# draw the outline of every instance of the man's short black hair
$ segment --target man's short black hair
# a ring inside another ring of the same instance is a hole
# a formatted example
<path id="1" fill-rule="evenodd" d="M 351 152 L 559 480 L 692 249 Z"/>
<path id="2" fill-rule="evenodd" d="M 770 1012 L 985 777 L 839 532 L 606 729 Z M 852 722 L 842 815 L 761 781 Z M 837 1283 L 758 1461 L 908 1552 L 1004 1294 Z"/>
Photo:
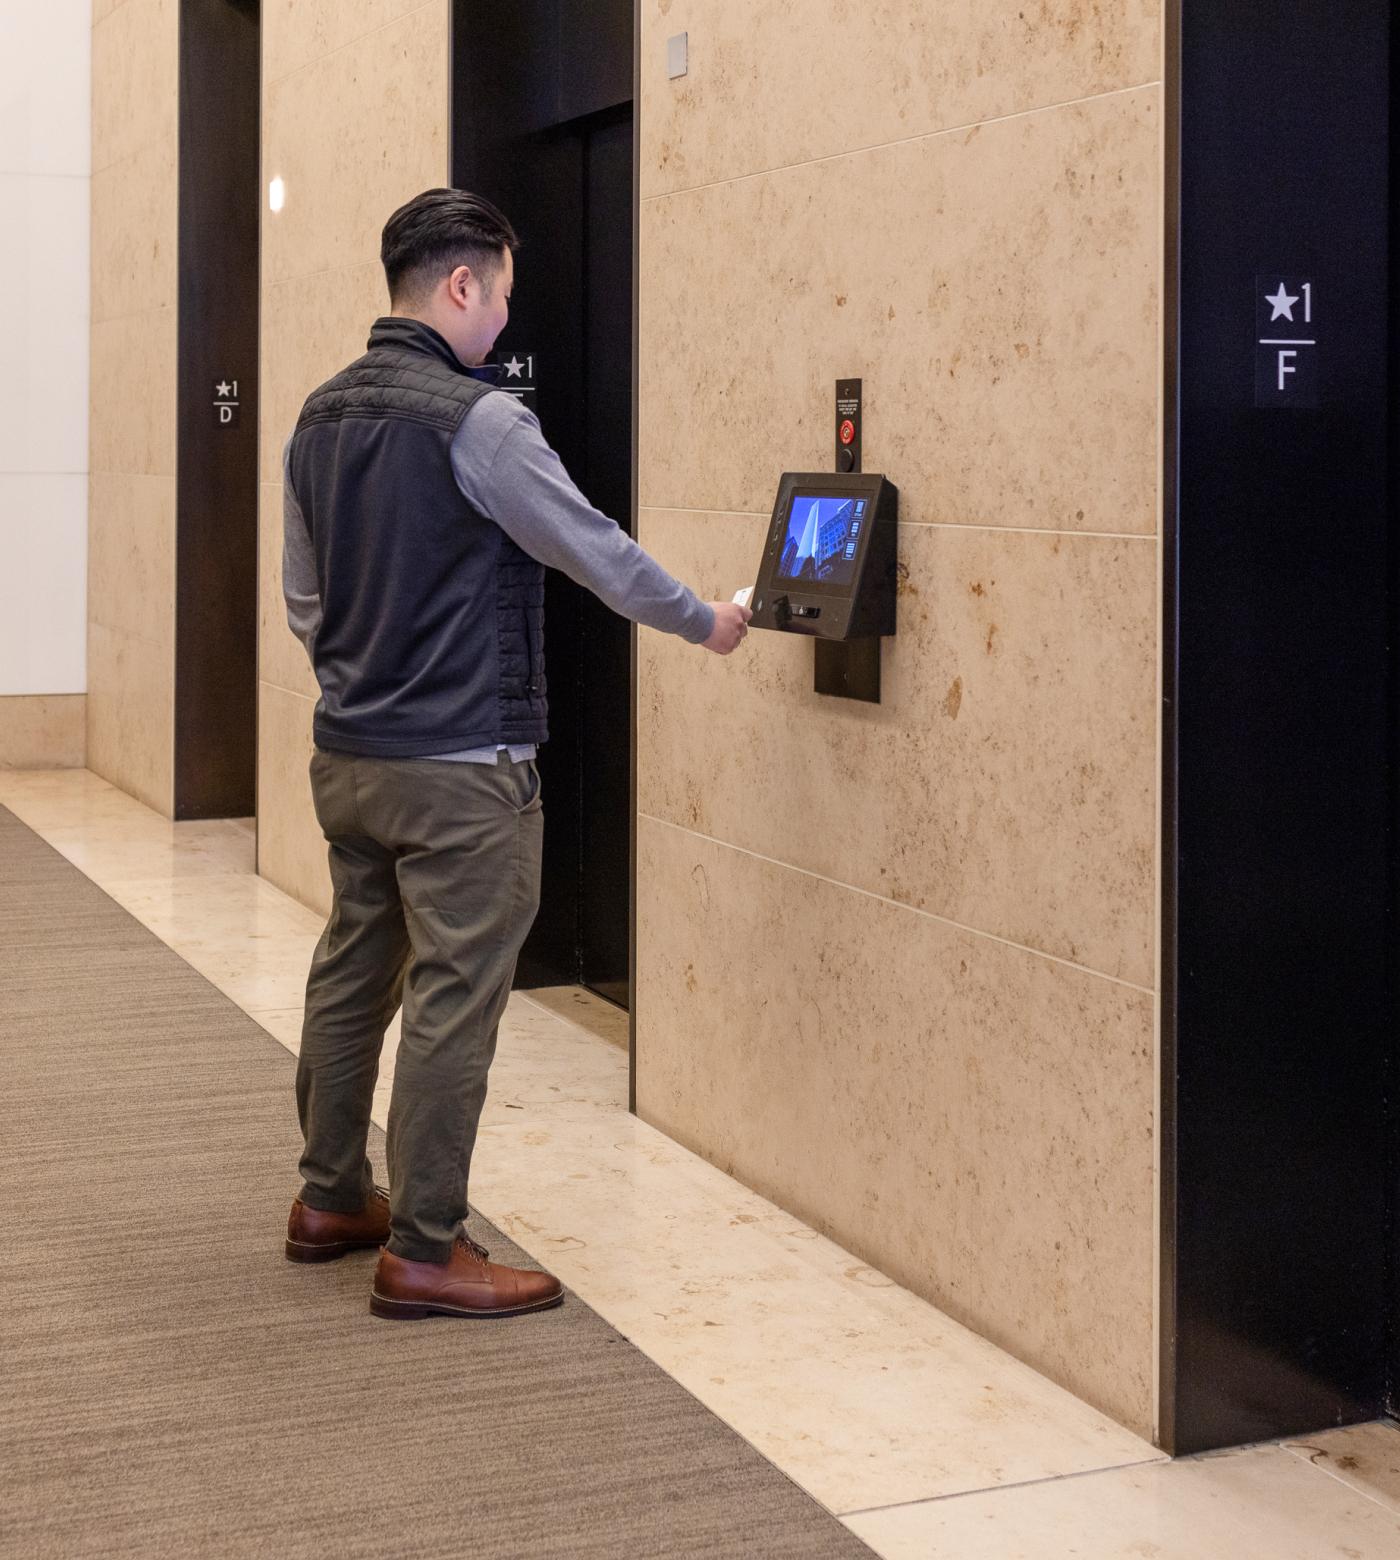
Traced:
<path id="1" fill-rule="evenodd" d="M 490 202 L 466 191 L 440 188 L 422 192 L 392 214 L 382 232 L 381 254 L 391 301 L 415 301 L 458 266 L 469 265 L 489 291 L 506 249 L 516 250 L 520 241 L 506 217 Z"/>

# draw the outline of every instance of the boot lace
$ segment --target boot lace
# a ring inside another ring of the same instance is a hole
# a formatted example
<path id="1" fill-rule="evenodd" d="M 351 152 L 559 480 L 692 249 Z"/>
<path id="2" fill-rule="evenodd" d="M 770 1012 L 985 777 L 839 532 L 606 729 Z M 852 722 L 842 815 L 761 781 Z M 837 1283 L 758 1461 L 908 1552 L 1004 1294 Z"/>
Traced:
<path id="1" fill-rule="evenodd" d="M 489 1250 L 461 1231 L 458 1236 L 458 1243 L 464 1247 L 472 1255 L 483 1263 L 489 1261 Z"/>

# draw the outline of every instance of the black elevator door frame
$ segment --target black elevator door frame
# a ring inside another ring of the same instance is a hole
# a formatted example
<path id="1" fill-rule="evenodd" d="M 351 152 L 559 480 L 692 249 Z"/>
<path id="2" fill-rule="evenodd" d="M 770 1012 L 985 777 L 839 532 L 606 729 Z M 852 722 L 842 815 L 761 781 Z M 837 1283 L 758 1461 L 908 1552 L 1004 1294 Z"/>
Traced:
<path id="1" fill-rule="evenodd" d="M 1164 634 L 1161 1443 L 1176 1454 L 1280 1437 L 1376 1416 L 1385 1407 L 1391 1212 L 1387 1089 L 1395 1041 L 1392 872 L 1394 637 L 1388 419 L 1388 0 L 1343 0 L 1322 10 L 1298 0 L 1227 6 L 1178 0 L 1168 9 L 1168 236 Z"/>
<path id="2" fill-rule="evenodd" d="M 179 16 L 178 138 L 177 491 L 173 814 L 178 819 L 253 815 L 256 801 L 257 687 L 258 412 L 260 161 L 260 0 L 182 0 Z"/>

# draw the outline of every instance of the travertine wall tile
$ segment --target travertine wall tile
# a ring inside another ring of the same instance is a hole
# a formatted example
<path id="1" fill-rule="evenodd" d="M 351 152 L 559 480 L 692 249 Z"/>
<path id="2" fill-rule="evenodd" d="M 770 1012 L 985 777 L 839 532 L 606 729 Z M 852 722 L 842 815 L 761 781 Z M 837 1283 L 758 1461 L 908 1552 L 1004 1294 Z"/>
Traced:
<path id="1" fill-rule="evenodd" d="M 1161 79 L 1159 0 L 1061 0 L 1028 5 L 1022 0 L 947 0 L 935 7 L 894 0 L 853 5 L 835 0 L 643 0 L 641 7 L 641 171 L 644 196 L 704 184 L 1134 86 Z M 688 32 L 688 73 L 672 82 L 666 70 L 667 39 Z"/>
<path id="2" fill-rule="evenodd" d="M 279 688 L 315 700 L 320 694 L 306 651 L 288 627 L 282 581 L 283 539 L 282 503 L 283 489 L 281 484 L 263 484 L 260 490 L 260 563 L 259 586 L 260 620 L 259 634 L 261 679 Z"/>
<path id="3" fill-rule="evenodd" d="M 330 903 L 324 842 L 312 812 L 307 774 L 316 683 L 301 647 L 287 629 L 281 591 L 282 450 L 307 394 L 363 351 L 371 324 L 388 306 L 378 255 L 381 227 L 393 209 L 423 189 L 446 184 L 448 155 L 448 0 L 416 5 L 399 0 L 275 1 L 263 10 L 263 182 L 282 176 L 287 196 L 282 212 L 264 215 L 260 387 L 259 870 L 281 888 L 321 911 Z"/>
<path id="4" fill-rule="evenodd" d="M 175 476 L 176 449 L 177 315 L 173 307 L 96 322 L 92 329 L 90 449 L 91 471 Z M 101 516 L 93 515 L 93 527 L 101 525 Z"/>
<path id="5" fill-rule="evenodd" d="M 1134 1429 L 1150 1430 L 1153 1280 L 1153 997 L 643 817 L 638 830 L 638 1111 L 656 1126 Z M 860 814 L 835 797 L 821 822 Z"/>
<path id="6" fill-rule="evenodd" d="M 830 468 L 834 379 L 865 380 L 864 464 L 900 485 L 900 633 L 884 647 L 880 706 L 815 696 L 810 644 L 759 634 L 725 662 L 643 631 L 639 661 L 638 1099 L 647 1118 L 1137 1430 L 1153 1419 L 1153 1302 L 1161 124 L 1158 6 L 1133 0 L 1059 8 L 920 7 L 898 0 L 840 14 L 834 5 L 742 7 L 734 0 L 646 0 L 643 52 L 639 451 L 643 542 L 707 597 L 751 583 L 780 471 Z M 654 57 L 669 33 L 690 31 L 691 75 L 668 84 Z"/>
<path id="7" fill-rule="evenodd" d="M 265 84 L 272 84 L 412 12 L 423 9 L 441 9 L 442 0 L 381 0 L 263 0 L 261 13 Z"/>
<path id="8" fill-rule="evenodd" d="M 825 469 L 830 463 L 833 381 L 860 375 L 865 389 L 864 465 L 897 478 L 904 519 L 1151 534 L 1156 524 L 1160 187 L 1160 89 L 1153 88 L 642 203 L 640 269 L 640 485 L 644 505 L 766 512 L 779 469 Z"/>
<path id="9" fill-rule="evenodd" d="M 308 770 L 313 748 L 311 730 L 313 701 L 264 682 L 259 684 L 258 872 L 284 891 L 322 914 L 329 910 L 330 890 L 325 841 L 315 820 Z"/>
<path id="10" fill-rule="evenodd" d="M 173 148 L 178 132 L 178 97 L 172 85 L 178 76 L 178 47 L 177 0 L 126 0 L 104 9 L 111 14 L 96 19 L 92 38 L 93 100 L 92 131 L 94 173 L 127 159 L 153 142 L 168 142 Z"/>
<path id="11" fill-rule="evenodd" d="M 264 287 L 262 302 L 261 453 L 261 475 L 263 482 L 281 482 L 283 449 L 308 394 L 364 350 L 373 320 L 388 311 L 388 300 L 382 267 L 376 258 L 331 274 L 315 273 Z"/>
<path id="12" fill-rule="evenodd" d="M 120 5 L 94 7 L 93 49 L 89 570 L 88 575 L 89 663 L 87 748 L 89 768 L 168 816 L 173 808 L 173 637 L 175 604 L 174 531 L 176 452 L 178 169 L 178 7 L 173 0 L 121 0 Z"/>
<path id="13" fill-rule="evenodd" d="M 0 769 L 81 768 L 85 763 L 86 735 L 85 695 L 37 695 L 0 697 Z"/>
<path id="14" fill-rule="evenodd" d="M 285 181 L 285 208 L 264 222 L 262 251 L 265 284 L 377 258 L 382 225 L 394 207 L 424 188 L 445 183 L 448 154 L 446 0 L 420 9 L 272 84 L 264 91 L 263 172 L 265 181 L 279 175 Z"/>
<path id="15" fill-rule="evenodd" d="M 178 162 L 176 141 L 172 135 L 148 143 L 132 155 L 93 174 L 92 183 L 92 233 L 93 319 L 95 323 L 174 306 L 177 300 Z"/>
<path id="16" fill-rule="evenodd" d="M 667 636 L 643 631 L 639 651 L 639 808 L 675 823 L 1148 988 L 1154 977 L 1156 720 L 1156 546 L 1152 540 L 914 525 L 900 527 L 899 633 L 884 645 L 880 705 L 859 704 L 814 693 L 812 644 L 797 636 L 754 632 L 738 654 L 719 661 Z M 641 540 L 669 569 L 711 599 L 727 599 L 738 585 L 752 583 L 767 523 L 760 517 L 642 511 Z M 722 762 L 703 757 L 721 731 Z"/>
<path id="17" fill-rule="evenodd" d="M 175 593 L 176 489 L 174 476 L 95 471 L 89 475 L 89 531 L 88 564 L 89 621 L 150 642 L 174 656 L 174 611 L 152 609 L 154 604 L 173 602 Z"/>
<path id="18" fill-rule="evenodd" d="M 87 700 L 87 767 L 159 812 L 170 817 L 173 806 L 173 750 L 174 668 L 172 650 L 149 639 L 107 628 L 98 621 L 89 622 L 89 686 Z"/>

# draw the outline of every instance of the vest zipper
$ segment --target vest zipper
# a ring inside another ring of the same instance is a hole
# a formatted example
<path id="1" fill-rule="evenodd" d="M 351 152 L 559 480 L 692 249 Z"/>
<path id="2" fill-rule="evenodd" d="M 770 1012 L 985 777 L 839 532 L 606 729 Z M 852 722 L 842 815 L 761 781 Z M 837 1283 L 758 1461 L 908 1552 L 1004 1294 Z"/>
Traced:
<path id="1" fill-rule="evenodd" d="M 538 695 L 539 691 L 537 680 L 537 667 L 529 614 L 527 609 L 523 614 L 527 665 L 526 694 L 532 697 Z"/>

